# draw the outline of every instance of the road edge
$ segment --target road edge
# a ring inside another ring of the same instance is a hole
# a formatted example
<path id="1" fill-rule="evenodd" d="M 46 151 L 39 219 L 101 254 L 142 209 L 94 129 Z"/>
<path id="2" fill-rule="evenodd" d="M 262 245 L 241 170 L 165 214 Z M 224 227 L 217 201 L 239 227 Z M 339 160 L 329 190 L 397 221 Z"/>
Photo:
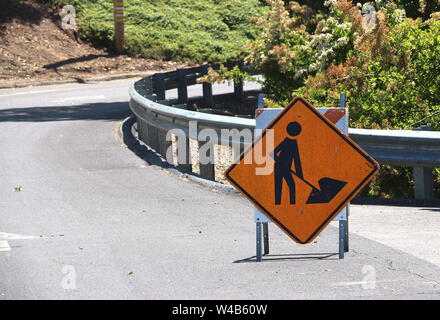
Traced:
<path id="1" fill-rule="evenodd" d="M 132 130 L 136 120 L 135 116 L 131 115 L 123 120 L 119 128 L 119 133 L 121 141 L 127 146 L 127 148 L 144 161 L 150 166 L 155 167 L 161 170 L 164 170 L 182 180 L 187 181 L 213 191 L 239 195 L 240 193 L 236 189 L 229 185 L 224 184 L 206 179 L 197 174 L 170 164 L 158 153 L 153 149 L 140 140 L 135 137 Z"/>
<path id="2" fill-rule="evenodd" d="M 144 73 L 122 74 L 115 75 L 90 78 L 77 78 L 65 80 L 41 81 L 37 81 L 21 82 L 10 84 L 0 84 L 0 89 L 11 89 L 18 88 L 33 87 L 54 85 L 58 85 L 76 83 L 83 83 L 85 84 L 89 83 L 110 81 L 127 79 L 136 78 L 140 78 L 147 77 L 157 72 L 152 70 L 152 72 Z"/>

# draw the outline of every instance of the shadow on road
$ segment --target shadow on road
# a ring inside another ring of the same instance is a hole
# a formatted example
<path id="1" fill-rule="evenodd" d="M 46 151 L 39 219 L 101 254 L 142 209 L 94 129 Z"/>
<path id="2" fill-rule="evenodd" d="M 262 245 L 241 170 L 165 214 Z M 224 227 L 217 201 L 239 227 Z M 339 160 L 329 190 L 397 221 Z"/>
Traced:
<path id="1" fill-rule="evenodd" d="M 60 121 L 87 120 L 103 120 L 110 121 L 121 120 L 127 117 L 131 112 L 128 105 L 128 102 L 116 102 L 112 103 L 97 103 L 80 105 L 68 106 L 38 107 L 22 108 L 0 109 L 0 122 L 37 122 Z"/>
<path id="2" fill-rule="evenodd" d="M 426 208 L 426 209 L 424 208 L 419 209 L 422 211 L 435 212 L 436 212 L 440 213 L 440 208 Z"/>
<path id="3" fill-rule="evenodd" d="M 262 262 L 269 261 L 273 261 L 294 260 L 299 261 L 322 260 L 339 260 L 338 253 L 311 253 L 307 254 L 289 254 L 267 255 L 262 256 Z M 234 261 L 233 263 L 251 263 L 256 262 L 256 256 L 252 256 L 247 258 L 239 260 Z"/>

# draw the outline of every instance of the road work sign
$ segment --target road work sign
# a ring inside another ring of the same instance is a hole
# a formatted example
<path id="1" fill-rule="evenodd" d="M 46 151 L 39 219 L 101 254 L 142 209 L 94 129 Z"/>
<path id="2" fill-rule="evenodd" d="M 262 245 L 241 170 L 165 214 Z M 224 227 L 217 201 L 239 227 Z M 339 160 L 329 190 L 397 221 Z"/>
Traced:
<path id="1" fill-rule="evenodd" d="M 373 177 L 379 169 L 377 162 L 345 135 L 330 121 L 304 99 L 297 97 L 272 121 L 254 141 L 227 170 L 225 175 L 228 181 L 247 197 L 254 205 L 296 242 L 303 244 L 310 243 L 346 205 Z"/>
<path id="2" fill-rule="evenodd" d="M 348 135 L 348 109 L 339 107 L 340 108 L 316 108 L 322 114 L 336 126 L 344 135 Z M 260 108 L 262 109 L 257 109 L 255 114 L 256 120 L 256 135 L 261 134 L 262 130 L 266 128 L 284 109 L 282 108 Z M 257 207 L 254 207 L 254 218 L 255 222 L 264 222 L 266 223 L 270 221 L 264 214 L 260 212 Z M 347 211 L 345 206 L 335 217 L 333 221 L 347 220 Z"/>

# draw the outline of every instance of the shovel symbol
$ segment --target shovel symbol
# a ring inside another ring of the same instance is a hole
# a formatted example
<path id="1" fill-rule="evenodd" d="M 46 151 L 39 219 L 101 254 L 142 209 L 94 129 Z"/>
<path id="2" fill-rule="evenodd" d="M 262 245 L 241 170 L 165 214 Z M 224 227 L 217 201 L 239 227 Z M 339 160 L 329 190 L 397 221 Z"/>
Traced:
<path id="1" fill-rule="evenodd" d="M 347 183 L 346 182 L 326 177 L 322 178 L 318 181 L 319 189 L 303 178 L 303 174 L 298 145 L 295 137 L 299 135 L 302 129 L 300 124 L 297 122 L 292 122 L 287 125 L 286 131 L 288 135 L 273 151 L 270 155 L 275 161 L 275 204 L 281 204 L 281 196 L 283 180 L 288 184 L 290 195 L 290 203 L 295 205 L 295 183 L 291 173 L 303 181 L 313 189 L 307 200 L 306 204 L 310 204 L 329 203 Z M 296 173 L 291 167 L 293 163 L 295 165 Z"/>
<path id="2" fill-rule="evenodd" d="M 341 190 L 347 183 L 343 181 L 338 180 L 326 177 L 322 178 L 318 181 L 320 188 L 314 186 L 306 180 L 297 175 L 293 170 L 291 170 L 292 174 L 293 174 L 308 185 L 313 189 L 307 200 L 306 204 L 316 204 L 329 203 Z"/>

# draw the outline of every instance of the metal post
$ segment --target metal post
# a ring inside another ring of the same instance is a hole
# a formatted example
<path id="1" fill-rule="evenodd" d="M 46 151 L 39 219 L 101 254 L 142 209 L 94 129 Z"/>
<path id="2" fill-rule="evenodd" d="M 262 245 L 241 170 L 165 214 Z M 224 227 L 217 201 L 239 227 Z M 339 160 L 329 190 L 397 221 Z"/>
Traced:
<path id="1" fill-rule="evenodd" d="M 177 69 L 177 73 L 178 97 L 178 102 L 181 104 L 187 103 L 188 101 L 187 82 L 186 78 L 187 74 L 187 70 L 185 69 Z"/>
<path id="2" fill-rule="evenodd" d="M 263 109 L 264 107 L 264 94 L 261 93 L 259 94 L 258 95 L 257 109 Z"/>
<path id="3" fill-rule="evenodd" d="M 345 233 L 345 225 L 346 221 L 342 220 L 340 220 L 339 223 L 339 259 L 344 259 L 345 245 L 344 247 Z"/>
<path id="4" fill-rule="evenodd" d="M 256 261 L 259 262 L 262 260 L 262 255 L 261 236 L 261 224 L 262 223 L 258 222 L 256 224 Z"/>
<path id="5" fill-rule="evenodd" d="M 349 204 L 347 204 L 346 209 L 346 221 L 340 221 L 339 224 L 339 258 L 342 259 L 344 258 L 344 252 L 348 252 L 349 250 L 349 221 L 348 223 L 349 215 Z M 346 94 L 341 92 L 340 96 L 340 100 L 339 107 L 342 108 L 346 108 Z"/>
<path id="6" fill-rule="evenodd" d="M 340 102 L 339 107 L 342 108 L 346 108 L 346 95 L 345 93 L 341 93 L 340 96 Z"/>
<path id="7" fill-rule="evenodd" d="M 191 172 L 192 172 L 192 160 L 191 156 L 190 139 L 184 135 L 176 135 L 177 157 L 177 161 L 179 166 Z M 183 139 L 183 142 L 180 140 Z"/>
<path id="8" fill-rule="evenodd" d="M 269 223 L 266 222 L 262 223 L 263 229 L 263 237 L 264 255 L 270 254 L 269 253 L 269 235 L 268 224 Z M 264 95 L 260 93 L 258 96 L 257 110 L 258 109 L 263 109 L 264 107 Z M 258 247 L 258 241 L 261 241 L 259 237 L 257 237 L 257 249 Z M 261 223 L 258 222 L 256 223 L 261 225 Z M 257 228 L 258 230 L 258 225 Z"/>
<path id="9" fill-rule="evenodd" d="M 205 81 L 202 85 L 203 91 L 203 95 L 204 103 L 206 107 L 211 107 L 214 105 L 213 96 L 212 84 L 210 83 L 205 83 Z M 203 66 L 202 67 L 202 75 L 208 75 L 209 65 L 205 65 Z"/>
<path id="10" fill-rule="evenodd" d="M 157 97 L 157 100 L 164 100 L 166 99 L 165 86 L 165 75 L 162 73 L 158 73 L 154 75 L 154 91 Z"/>
<path id="11" fill-rule="evenodd" d="M 234 80 L 234 93 L 235 99 L 241 102 L 244 100 L 244 83 L 241 81 L 237 83 Z M 236 65 L 241 69 L 243 65 L 243 64 L 244 63 L 240 62 Z M 238 112 L 238 106 L 236 111 Z"/>
<path id="12" fill-rule="evenodd" d="M 263 235 L 264 251 L 264 255 L 268 255 L 269 253 L 269 237 L 268 224 L 269 223 L 265 222 L 263 224 L 262 222 L 263 228 Z"/>
<path id="13" fill-rule="evenodd" d="M 158 130 L 156 127 L 150 126 L 148 128 L 148 138 L 149 146 L 157 152 L 159 153 L 160 152 L 159 147 L 159 135 Z"/>
<path id="14" fill-rule="evenodd" d="M 115 34 L 114 36 L 115 46 L 117 53 L 122 53 L 124 49 L 124 15 L 123 11 L 124 9 L 123 4 L 123 0 L 115 0 L 113 1 L 114 7 L 114 22 Z"/>
<path id="15" fill-rule="evenodd" d="M 349 217 L 350 209 L 350 205 L 349 203 L 346 207 L 346 223 L 343 225 L 345 225 L 344 242 L 344 251 L 347 252 L 349 251 Z"/>
<path id="16" fill-rule="evenodd" d="M 144 86 L 145 91 L 147 95 L 152 95 L 153 93 L 153 80 L 149 77 L 150 78 L 146 78 L 143 80 Z"/>
<path id="17" fill-rule="evenodd" d="M 423 167 L 413 167 L 413 173 L 415 192 L 415 199 L 433 199 L 433 169 L 428 167 L 429 168 Z"/>
<path id="18" fill-rule="evenodd" d="M 413 167 L 413 174 L 415 193 L 415 199 L 434 199 L 433 188 L 434 188 L 433 183 L 433 168 L 425 167 Z M 418 131 L 430 131 L 432 127 L 424 125 L 419 128 L 412 129 Z"/>
<path id="19" fill-rule="evenodd" d="M 236 100 L 240 102 L 242 102 L 244 99 L 244 89 L 243 82 L 234 83 L 234 95 Z"/>
<path id="20" fill-rule="evenodd" d="M 213 160 L 212 163 L 203 164 L 199 161 L 199 165 L 200 175 L 205 178 L 210 180 L 215 181 L 215 164 Z M 214 156 L 211 152 L 211 148 L 209 148 L 206 153 L 206 157 L 210 158 L 210 159 L 214 160 Z M 199 152 L 199 158 L 200 160 L 200 148 L 206 143 L 212 143 L 209 141 L 210 142 L 204 141 L 200 141 L 198 142 Z"/>
<path id="21" fill-rule="evenodd" d="M 160 155 L 167 160 L 167 150 L 172 147 L 172 141 L 167 141 L 166 137 L 167 135 L 167 131 L 159 129 L 157 129 L 158 131 L 158 142 L 159 146 L 158 150 L 156 149 L 157 153 L 158 151 Z M 169 163 L 172 164 L 174 163 Z"/>

